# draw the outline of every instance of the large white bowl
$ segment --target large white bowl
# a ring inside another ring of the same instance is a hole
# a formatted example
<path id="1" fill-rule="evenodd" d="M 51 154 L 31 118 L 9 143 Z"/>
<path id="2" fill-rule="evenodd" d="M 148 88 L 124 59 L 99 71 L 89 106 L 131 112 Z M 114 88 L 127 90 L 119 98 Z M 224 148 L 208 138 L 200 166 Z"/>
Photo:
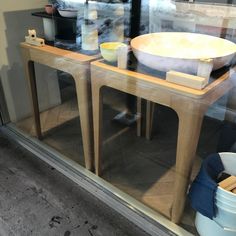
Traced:
<path id="1" fill-rule="evenodd" d="M 151 68 L 162 71 L 174 70 L 183 72 L 197 74 L 198 63 L 200 59 L 213 59 L 213 70 L 218 69 L 230 63 L 236 52 L 236 46 L 233 42 L 220 38 L 202 34 L 178 32 L 162 32 L 160 33 L 152 33 L 139 36 L 131 40 L 131 46 L 136 57 L 139 62 Z"/>

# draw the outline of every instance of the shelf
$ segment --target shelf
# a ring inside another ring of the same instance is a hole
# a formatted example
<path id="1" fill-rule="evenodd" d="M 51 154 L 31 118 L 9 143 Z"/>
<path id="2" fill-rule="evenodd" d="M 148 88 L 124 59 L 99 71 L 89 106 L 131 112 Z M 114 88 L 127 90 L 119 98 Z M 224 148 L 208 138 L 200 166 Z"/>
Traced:
<path id="1" fill-rule="evenodd" d="M 48 14 L 45 12 L 33 12 L 32 15 L 38 17 L 51 19 L 60 20 L 72 21 L 76 22 L 77 20 L 77 19 L 75 16 L 74 18 L 68 17 L 64 17 L 60 16 L 58 12 L 56 12 L 56 13 L 52 15 Z"/>

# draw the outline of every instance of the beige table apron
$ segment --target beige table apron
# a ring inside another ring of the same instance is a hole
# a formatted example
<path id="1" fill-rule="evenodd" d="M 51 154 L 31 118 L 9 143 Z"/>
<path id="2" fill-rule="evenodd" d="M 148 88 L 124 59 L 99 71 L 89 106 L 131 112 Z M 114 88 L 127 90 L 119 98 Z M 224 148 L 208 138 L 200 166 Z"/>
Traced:
<path id="1" fill-rule="evenodd" d="M 32 100 L 32 104 L 35 128 L 37 137 L 40 139 L 42 138 L 42 133 L 41 129 L 39 108 L 37 92 L 35 75 L 34 62 L 42 64 L 58 70 L 66 72 L 72 75 L 75 82 L 76 88 L 79 112 L 80 112 L 80 119 L 82 134 L 83 147 L 85 163 L 87 169 L 92 170 L 93 168 L 93 140 L 92 117 L 91 95 L 90 78 L 90 62 L 96 59 L 96 56 L 90 56 L 65 50 L 50 46 L 46 46 L 40 47 L 30 45 L 25 43 L 21 43 L 22 56 L 25 69 L 26 80 L 28 80 L 30 93 Z"/>
<path id="2" fill-rule="evenodd" d="M 174 193 L 172 206 L 166 214 L 173 222 L 177 223 L 180 221 L 184 208 L 187 189 L 189 184 L 190 176 L 195 156 L 203 118 L 205 113 L 209 106 L 230 90 L 233 86 L 233 79 L 229 72 L 227 72 L 215 80 L 202 90 L 198 90 L 171 83 L 159 78 L 132 71 L 120 69 L 116 67 L 106 64 L 102 61 L 96 61 L 91 63 L 91 78 L 92 92 L 93 112 L 94 128 L 95 166 L 96 174 L 100 176 L 101 168 L 102 130 L 102 102 L 100 90 L 104 85 L 147 100 L 159 104 L 170 107 L 177 113 L 179 120 L 175 172 Z"/>

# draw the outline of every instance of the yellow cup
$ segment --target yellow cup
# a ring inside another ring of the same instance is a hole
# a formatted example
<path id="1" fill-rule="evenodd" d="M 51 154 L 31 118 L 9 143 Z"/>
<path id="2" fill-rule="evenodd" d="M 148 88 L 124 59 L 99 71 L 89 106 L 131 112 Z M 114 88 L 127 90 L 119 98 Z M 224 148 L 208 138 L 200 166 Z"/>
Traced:
<path id="1" fill-rule="evenodd" d="M 100 43 L 100 48 L 101 54 L 104 59 L 109 62 L 116 62 L 117 60 L 117 49 L 121 46 L 126 46 L 126 44 L 119 42 L 106 42 L 101 44 Z"/>

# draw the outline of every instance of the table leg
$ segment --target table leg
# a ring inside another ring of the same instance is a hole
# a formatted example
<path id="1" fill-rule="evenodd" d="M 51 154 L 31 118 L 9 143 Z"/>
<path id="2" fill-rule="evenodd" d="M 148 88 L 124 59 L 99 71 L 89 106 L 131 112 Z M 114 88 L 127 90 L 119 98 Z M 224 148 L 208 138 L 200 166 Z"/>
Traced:
<path id="1" fill-rule="evenodd" d="M 137 98 L 137 136 L 139 137 L 141 136 L 141 132 L 142 124 L 141 126 L 142 120 L 142 98 L 138 97 Z"/>
<path id="2" fill-rule="evenodd" d="M 103 111 L 102 102 L 102 94 L 100 93 L 101 87 L 94 82 L 94 84 L 92 81 L 92 97 L 93 109 L 93 113 L 94 137 L 94 146 L 95 166 L 95 173 L 99 176 L 101 173 L 101 158 L 102 140 L 102 109 Z"/>
<path id="3" fill-rule="evenodd" d="M 79 79 L 75 78 L 75 74 L 74 76 L 75 80 L 77 95 L 78 105 L 80 116 L 81 131 L 82 133 L 83 147 L 85 163 L 86 169 L 93 171 L 94 170 L 93 155 L 93 133 L 92 108 L 90 94 L 90 85 L 88 81 L 88 77 L 89 77 L 88 73 L 83 74 L 85 75 L 80 74 Z"/>
<path id="4" fill-rule="evenodd" d="M 229 121 L 233 123 L 235 123 L 236 119 L 236 113 L 235 115 L 236 109 L 236 87 L 235 87 L 229 92 L 228 97 L 226 108 L 225 116 L 225 120 Z"/>
<path id="5" fill-rule="evenodd" d="M 146 101 L 146 139 L 150 140 L 151 138 L 152 129 L 153 119 L 154 111 L 155 103 L 154 103 L 150 101 Z"/>
<path id="6" fill-rule="evenodd" d="M 186 194 L 189 182 L 193 164 L 195 156 L 202 124 L 203 116 L 203 112 L 199 111 L 199 113 L 195 111 L 191 112 L 191 111 L 178 113 L 179 119 L 178 138 L 177 149 L 176 162 L 175 175 L 174 196 L 171 215 L 171 220 L 176 223 L 179 223 L 185 206 Z"/>
<path id="7" fill-rule="evenodd" d="M 28 80 L 29 84 L 29 88 L 32 100 L 33 110 L 34 123 L 36 132 L 36 136 L 40 139 L 42 139 L 41 125 L 40 120 L 40 115 L 39 108 L 37 91 L 36 80 L 34 62 L 32 61 L 28 61 L 28 71 L 26 71 L 26 76 Z"/>

